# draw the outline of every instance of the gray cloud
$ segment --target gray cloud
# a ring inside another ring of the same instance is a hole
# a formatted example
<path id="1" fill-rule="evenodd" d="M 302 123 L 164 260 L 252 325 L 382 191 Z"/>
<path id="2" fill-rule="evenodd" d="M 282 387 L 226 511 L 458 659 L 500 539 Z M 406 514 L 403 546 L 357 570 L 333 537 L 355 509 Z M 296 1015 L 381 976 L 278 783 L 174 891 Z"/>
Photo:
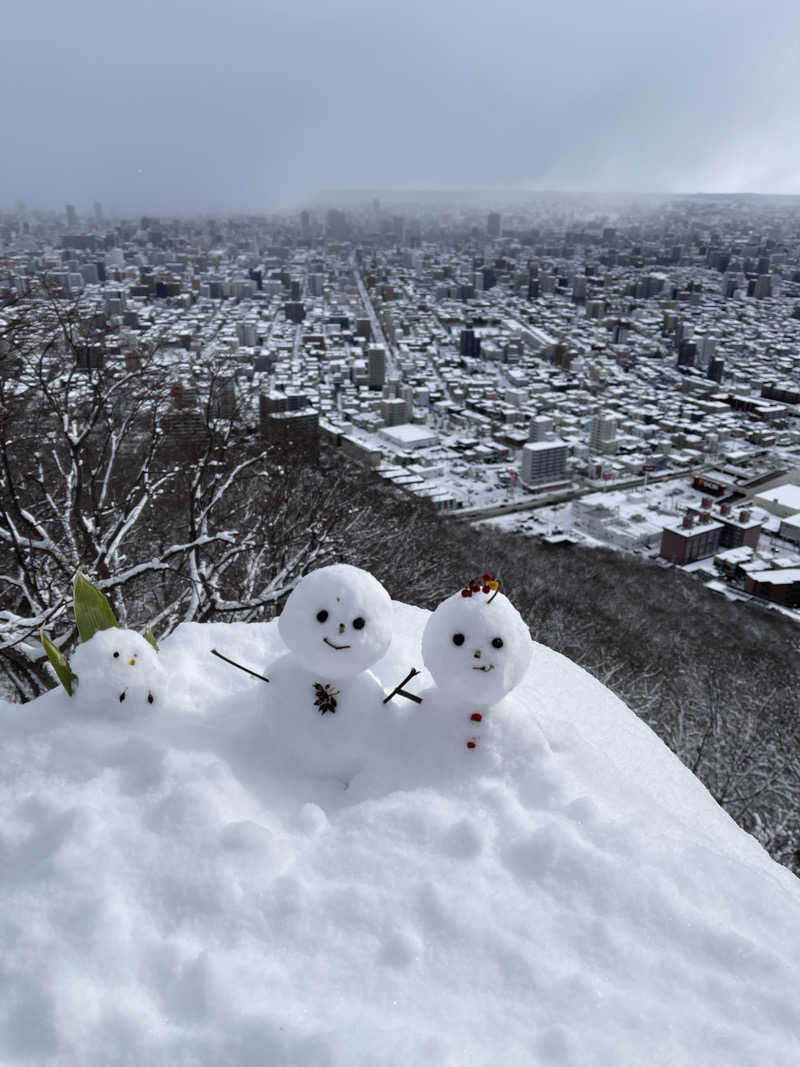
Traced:
<path id="1" fill-rule="evenodd" d="M 209 7 L 192 0 L 143 0 L 135 5 L 93 0 L 46 0 L 5 11 L 0 93 L 3 104 L 0 206 L 21 197 L 41 207 L 101 200 L 112 210 L 263 210 L 300 203 L 320 188 L 513 187 L 618 190 L 800 192 L 800 140 L 796 137 L 800 13 L 793 2 L 760 7 L 737 0 L 679 0 L 656 6 L 622 0 L 549 3 L 502 0 L 474 3 L 451 0 L 285 4 L 235 0 Z"/>

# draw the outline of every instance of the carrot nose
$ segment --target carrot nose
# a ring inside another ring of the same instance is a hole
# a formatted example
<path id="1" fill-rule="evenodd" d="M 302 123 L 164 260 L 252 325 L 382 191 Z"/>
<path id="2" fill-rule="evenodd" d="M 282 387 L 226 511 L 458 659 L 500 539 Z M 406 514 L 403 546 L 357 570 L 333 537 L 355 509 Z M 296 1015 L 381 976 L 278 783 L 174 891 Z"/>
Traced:
<path id="1" fill-rule="evenodd" d="M 134 657 L 132 658 L 131 658 L 129 662 L 131 666 L 135 665 L 136 661 L 136 658 Z"/>
<path id="2" fill-rule="evenodd" d="M 481 652 L 478 650 L 477 649 L 474 653 L 474 658 L 476 658 L 480 659 L 481 657 Z"/>
<path id="3" fill-rule="evenodd" d="M 345 628 L 345 624 L 340 622 L 339 625 L 339 631 L 338 631 L 340 634 L 344 632 Z"/>

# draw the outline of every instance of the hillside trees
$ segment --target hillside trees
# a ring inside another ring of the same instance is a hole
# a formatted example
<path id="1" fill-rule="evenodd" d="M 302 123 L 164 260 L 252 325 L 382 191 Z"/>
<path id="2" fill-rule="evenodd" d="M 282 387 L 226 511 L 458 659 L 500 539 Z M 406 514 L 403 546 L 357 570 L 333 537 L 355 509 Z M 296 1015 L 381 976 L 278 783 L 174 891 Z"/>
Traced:
<path id="1" fill-rule="evenodd" d="M 44 298 L 39 302 L 5 310 L 4 366 L 0 384 L 0 664 L 19 699 L 32 697 L 53 685 L 37 637 L 41 626 L 54 633 L 57 644 L 68 652 L 77 638 L 68 608 L 74 574 L 80 566 L 104 590 L 122 624 L 151 625 L 162 635 L 183 620 L 256 617 L 285 594 L 299 574 L 330 557 L 330 531 L 348 525 L 348 507 L 335 480 L 261 440 L 248 406 L 225 362 L 217 357 L 194 357 L 190 365 L 157 348 L 115 351 L 106 325 L 62 301 Z"/>

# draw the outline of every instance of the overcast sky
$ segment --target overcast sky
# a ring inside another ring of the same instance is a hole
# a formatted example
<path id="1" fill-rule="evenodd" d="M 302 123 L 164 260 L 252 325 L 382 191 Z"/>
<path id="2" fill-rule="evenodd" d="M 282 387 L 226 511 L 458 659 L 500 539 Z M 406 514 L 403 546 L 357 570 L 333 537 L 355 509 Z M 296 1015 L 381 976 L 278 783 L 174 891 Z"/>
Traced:
<path id="1" fill-rule="evenodd" d="M 608 0 L 480 0 L 287 0 L 41 0 L 6 4 L 0 24 L 0 209 L 22 198 L 32 207 L 59 207 L 69 200 L 85 211 L 96 198 L 110 211 L 268 210 L 303 205 L 322 189 L 510 188 L 674 192 L 698 191 L 800 193 L 800 2 L 796 0 Z"/>

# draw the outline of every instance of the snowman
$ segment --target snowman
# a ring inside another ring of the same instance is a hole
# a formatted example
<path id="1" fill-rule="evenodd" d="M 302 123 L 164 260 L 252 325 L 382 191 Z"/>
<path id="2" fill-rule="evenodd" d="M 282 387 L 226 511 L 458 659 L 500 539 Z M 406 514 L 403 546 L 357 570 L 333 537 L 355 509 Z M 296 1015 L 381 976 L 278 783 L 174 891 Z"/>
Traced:
<path id="1" fill-rule="evenodd" d="M 491 710 L 522 681 L 532 655 L 533 643 L 524 620 L 505 595 L 499 592 L 499 581 L 485 573 L 483 580 L 473 579 L 464 589 L 442 602 L 431 615 L 423 631 L 422 650 L 424 664 L 436 684 L 420 694 L 433 727 L 451 741 L 470 750 L 477 748 L 483 729 L 487 726 Z"/>
<path id="2" fill-rule="evenodd" d="M 74 698 L 81 711 L 96 718 L 130 719 L 152 708 L 162 691 L 164 672 L 155 649 L 145 638 L 132 630 L 110 627 L 98 631 L 89 639 L 78 646 L 72 658 L 70 666 L 77 678 L 74 689 Z"/>
<path id="3" fill-rule="evenodd" d="M 368 749 L 375 719 L 382 714 L 383 688 L 370 669 L 387 651 L 392 637 L 393 606 L 387 590 L 370 573 L 348 564 L 336 564 L 308 573 L 289 595 L 277 627 L 289 651 L 265 668 L 270 683 L 266 695 L 271 744 L 284 756 L 310 773 L 336 777 L 348 781 L 359 767 Z"/>

